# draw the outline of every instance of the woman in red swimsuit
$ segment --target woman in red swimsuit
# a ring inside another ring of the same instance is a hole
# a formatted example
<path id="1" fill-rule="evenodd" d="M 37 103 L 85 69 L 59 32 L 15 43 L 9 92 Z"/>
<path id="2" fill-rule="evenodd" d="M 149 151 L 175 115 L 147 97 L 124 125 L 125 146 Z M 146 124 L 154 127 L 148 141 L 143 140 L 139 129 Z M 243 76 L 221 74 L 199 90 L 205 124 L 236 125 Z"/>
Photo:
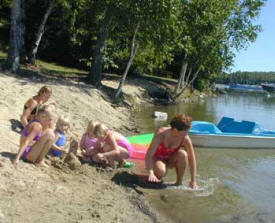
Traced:
<path id="1" fill-rule="evenodd" d="M 160 182 L 167 172 L 167 168 L 171 168 L 175 167 L 177 176 L 176 185 L 182 185 L 183 177 L 187 162 L 189 163 L 191 178 L 189 186 L 194 189 L 197 185 L 196 178 L 196 159 L 194 150 L 191 139 L 188 135 L 188 131 L 191 127 L 191 118 L 187 116 L 183 115 L 178 115 L 174 117 L 170 123 L 170 127 L 164 127 L 156 130 L 154 137 L 150 145 L 146 155 L 146 167 L 149 172 L 148 181 L 151 182 Z M 184 147 L 184 150 L 179 148 Z"/>

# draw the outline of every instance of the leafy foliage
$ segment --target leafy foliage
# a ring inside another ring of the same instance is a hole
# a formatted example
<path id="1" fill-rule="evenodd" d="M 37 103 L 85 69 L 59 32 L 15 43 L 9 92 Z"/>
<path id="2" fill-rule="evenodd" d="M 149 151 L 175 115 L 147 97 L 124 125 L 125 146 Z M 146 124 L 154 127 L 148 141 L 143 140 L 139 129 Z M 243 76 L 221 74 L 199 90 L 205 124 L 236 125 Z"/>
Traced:
<path id="1" fill-rule="evenodd" d="M 101 51 L 103 62 L 102 71 L 107 72 L 113 72 L 122 74 L 128 61 L 131 52 L 130 47 L 134 31 L 138 27 L 136 38 L 136 43 L 139 47 L 129 72 L 133 74 L 147 73 L 161 76 L 178 78 L 183 61 L 187 63 L 192 78 L 195 72 L 199 69 L 199 74 L 193 85 L 200 89 L 204 89 L 219 76 L 223 80 L 227 79 L 222 72 L 232 65 L 234 58 L 234 52 L 246 47 L 257 38 L 257 33 L 261 31 L 261 27 L 254 22 L 266 0 L 140 0 L 136 1 L 120 0 L 56 0 L 56 4 L 47 22 L 38 52 L 38 58 L 69 66 L 90 70 L 100 32 L 107 14 L 110 18 L 107 38 Z M 24 2 L 24 11 L 23 22 L 25 26 L 24 48 L 27 53 L 33 43 L 37 29 L 51 0 L 29 0 Z M 5 50 L 8 43 L 12 0 L 2 0 L 0 7 L 0 47 Z"/>
<path id="2" fill-rule="evenodd" d="M 226 84 L 249 84 L 254 85 L 264 83 L 275 83 L 275 72 L 244 72 L 238 71 L 230 74 L 224 73 L 220 75 L 219 76 L 216 81 L 217 83 Z"/>

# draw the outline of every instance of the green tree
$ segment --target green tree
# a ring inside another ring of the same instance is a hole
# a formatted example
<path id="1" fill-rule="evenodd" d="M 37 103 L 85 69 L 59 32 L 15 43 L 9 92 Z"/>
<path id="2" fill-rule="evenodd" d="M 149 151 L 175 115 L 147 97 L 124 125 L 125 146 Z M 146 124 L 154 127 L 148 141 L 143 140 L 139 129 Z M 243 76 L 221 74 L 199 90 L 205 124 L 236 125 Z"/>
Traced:
<path id="1" fill-rule="evenodd" d="M 175 14 L 175 4 L 177 1 L 166 0 L 160 1 L 151 1 L 145 1 L 131 2 L 125 1 L 124 8 L 126 16 L 122 18 L 124 20 L 118 23 L 123 24 L 129 32 L 133 34 L 130 46 L 131 46 L 129 58 L 126 68 L 123 74 L 115 96 L 116 100 L 118 98 L 127 75 L 130 68 L 137 53 L 138 46 L 142 49 L 148 47 L 150 45 L 160 58 L 162 54 L 167 57 L 168 50 L 167 52 L 166 47 L 168 45 L 168 41 L 165 42 L 166 36 L 173 24 L 173 19 L 175 19 L 174 12 Z"/>

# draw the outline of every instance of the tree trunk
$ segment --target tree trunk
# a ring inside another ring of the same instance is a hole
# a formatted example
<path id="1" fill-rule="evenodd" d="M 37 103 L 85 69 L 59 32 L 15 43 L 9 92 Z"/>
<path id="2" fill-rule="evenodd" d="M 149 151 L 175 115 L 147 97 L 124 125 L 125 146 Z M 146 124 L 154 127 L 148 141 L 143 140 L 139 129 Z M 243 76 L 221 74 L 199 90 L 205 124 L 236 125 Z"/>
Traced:
<path id="1" fill-rule="evenodd" d="M 111 13 L 107 9 L 105 16 L 105 18 L 99 32 L 99 36 L 93 53 L 92 60 L 92 67 L 89 76 L 89 82 L 94 85 L 97 86 L 101 84 L 102 76 L 103 55 L 103 54 L 105 42 L 108 36 L 109 31 L 109 27 L 111 20 Z"/>
<path id="2" fill-rule="evenodd" d="M 25 40 L 24 36 L 25 34 L 25 23 L 26 19 L 25 10 L 25 2 L 28 0 L 21 0 L 21 31 L 22 39 L 21 43 L 20 60 L 20 64 L 25 63 L 26 59 Z"/>
<path id="3" fill-rule="evenodd" d="M 124 84 L 126 78 L 129 70 L 132 64 L 138 48 L 138 45 L 135 44 L 136 36 L 138 29 L 138 25 L 135 30 L 131 44 L 131 51 L 130 58 L 127 64 L 126 68 L 120 81 L 120 83 L 117 89 L 117 91 L 115 95 L 115 100 L 117 100 L 122 90 L 122 88 Z"/>
<path id="4" fill-rule="evenodd" d="M 17 72 L 20 67 L 20 56 L 22 45 L 22 10 L 22 1 L 20 0 L 13 0 L 12 5 L 11 17 L 10 38 L 10 43 L 8 55 L 8 59 L 6 65 L 6 69 L 12 72 Z"/>
<path id="5" fill-rule="evenodd" d="M 183 76 L 180 81 L 180 85 L 179 88 L 182 89 L 184 85 L 186 80 L 185 79 L 187 69 L 188 65 L 187 61 L 186 63 L 183 64 L 183 70 L 184 68 L 183 72 Z"/>
<path id="6" fill-rule="evenodd" d="M 185 63 L 185 58 L 184 58 L 182 63 L 180 75 L 179 74 L 179 79 L 176 87 L 174 91 L 174 94 L 176 94 L 181 87 L 182 89 L 182 86 L 184 82 L 186 72 L 187 68 L 187 64 L 188 65 L 186 61 Z"/>
<path id="7" fill-rule="evenodd" d="M 182 89 L 177 95 L 173 96 L 173 98 L 174 100 L 180 96 L 181 94 L 182 96 L 182 94 L 186 88 L 192 84 L 197 77 L 199 73 L 200 69 L 199 67 L 193 76 L 192 80 L 190 82 L 189 79 L 191 72 L 191 67 L 186 81 L 183 88 Z"/>
<path id="8" fill-rule="evenodd" d="M 55 0 L 52 0 L 50 3 L 48 8 L 45 14 L 44 15 L 41 23 L 36 34 L 34 43 L 30 51 L 28 58 L 28 63 L 32 64 L 33 66 L 35 63 L 36 57 L 38 50 L 39 45 L 41 41 L 43 34 L 44 34 L 45 26 L 49 16 L 50 15 L 55 4 Z"/>

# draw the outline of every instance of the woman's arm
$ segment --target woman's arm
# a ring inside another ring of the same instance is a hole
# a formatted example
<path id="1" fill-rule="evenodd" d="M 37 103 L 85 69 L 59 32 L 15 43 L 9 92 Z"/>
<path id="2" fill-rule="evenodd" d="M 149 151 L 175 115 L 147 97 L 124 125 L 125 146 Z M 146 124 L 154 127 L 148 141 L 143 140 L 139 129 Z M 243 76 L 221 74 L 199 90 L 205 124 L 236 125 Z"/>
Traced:
<path id="1" fill-rule="evenodd" d="M 155 133 L 151 143 L 147 151 L 145 161 L 147 171 L 148 169 L 149 174 L 148 181 L 151 182 L 158 182 L 160 181 L 155 175 L 153 171 L 153 157 L 156 151 L 162 140 L 163 135 L 162 137 L 160 130 L 161 129 L 157 129 Z"/>
<path id="2" fill-rule="evenodd" d="M 188 157 L 188 159 L 190 170 L 191 179 L 190 183 L 190 187 L 193 188 L 197 186 L 196 175 L 197 170 L 196 166 L 196 158 L 194 148 L 190 137 L 188 135 L 184 144 L 184 146 L 186 150 Z"/>
<path id="3" fill-rule="evenodd" d="M 29 100 L 26 104 L 27 108 L 26 109 L 25 108 L 21 117 L 21 123 L 23 126 L 24 128 L 28 123 L 28 119 L 31 115 L 32 110 L 37 106 L 37 103 L 35 101 L 31 99 L 32 100 Z"/>
<path id="4" fill-rule="evenodd" d="M 20 143 L 19 151 L 18 152 L 14 160 L 13 164 L 16 165 L 18 164 L 19 160 L 29 144 L 32 142 L 35 137 L 39 132 L 42 129 L 40 125 L 38 124 L 34 124 L 31 129 L 29 134 L 25 139 L 24 141 Z"/>

